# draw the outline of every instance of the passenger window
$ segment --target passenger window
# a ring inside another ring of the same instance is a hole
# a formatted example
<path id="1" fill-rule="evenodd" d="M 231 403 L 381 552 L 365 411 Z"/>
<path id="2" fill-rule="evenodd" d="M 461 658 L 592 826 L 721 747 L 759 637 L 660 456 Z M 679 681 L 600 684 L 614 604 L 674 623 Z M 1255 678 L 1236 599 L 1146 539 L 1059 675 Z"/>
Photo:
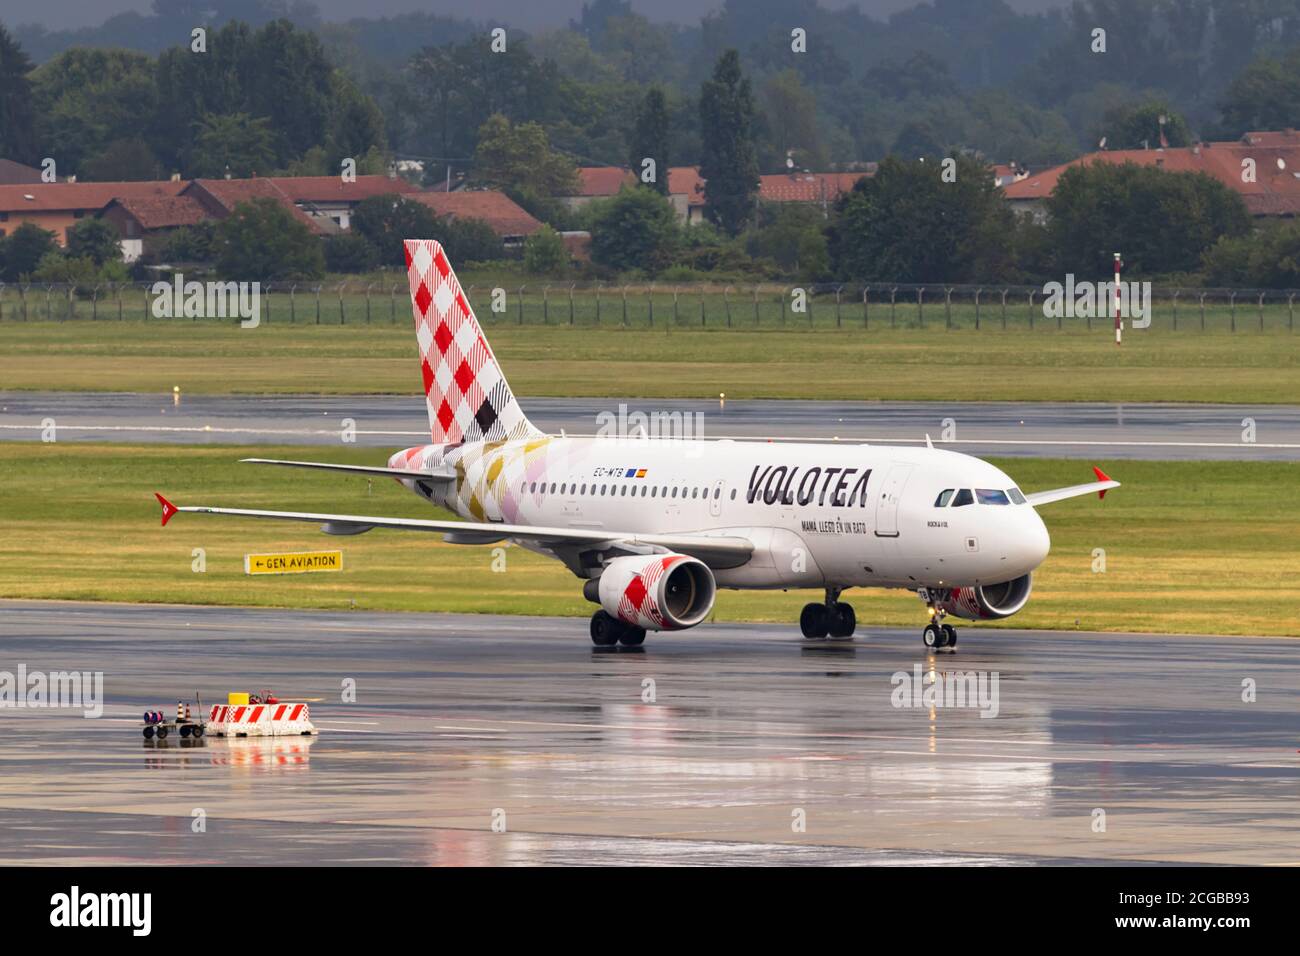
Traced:
<path id="1" fill-rule="evenodd" d="M 714 489 L 713 497 L 715 500 L 720 497 L 721 487 Z"/>
<path id="2" fill-rule="evenodd" d="M 1003 491 L 995 489 L 976 489 L 976 495 L 979 503 L 986 505 L 1009 505 L 1010 502 L 1007 496 Z"/>
<path id="3" fill-rule="evenodd" d="M 737 489 L 732 489 L 730 495 L 731 500 L 735 500 L 737 495 Z"/>
<path id="4" fill-rule="evenodd" d="M 959 489 L 956 493 L 951 507 L 959 507 L 974 504 L 974 499 L 970 489 Z"/>
<path id="5" fill-rule="evenodd" d="M 1011 500 L 1016 504 L 1026 504 L 1026 499 L 1019 489 L 1012 487 L 1007 493 Z"/>
<path id="6" fill-rule="evenodd" d="M 658 486 L 652 486 L 650 490 L 651 497 L 657 497 Z"/>
<path id="7" fill-rule="evenodd" d="M 947 507 L 952 498 L 954 493 L 954 489 L 944 489 L 938 496 L 933 506 L 937 508 Z"/>

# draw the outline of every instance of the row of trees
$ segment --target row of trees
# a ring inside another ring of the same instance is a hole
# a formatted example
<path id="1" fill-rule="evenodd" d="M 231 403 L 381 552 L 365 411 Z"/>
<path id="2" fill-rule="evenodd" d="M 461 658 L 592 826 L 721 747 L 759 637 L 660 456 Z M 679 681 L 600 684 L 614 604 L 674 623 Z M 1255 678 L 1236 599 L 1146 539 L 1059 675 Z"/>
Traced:
<path id="1" fill-rule="evenodd" d="M 273 172 L 337 174 L 342 157 L 356 158 L 364 171 L 383 171 L 387 144 L 383 117 L 373 99 L 359 91 L 348 74 L 332 65 L 317 37 L 279 19 L 256 30 L 236 20 L 206 36 L 201 52 L 188 46 L 167 48 L 158 57 L 122 50 L 73 47 L 35 69 L 9 33 L 0 24 L 0 156 L 33 164 L 52 157 L 59 177 L 74 174 L 89 181 L 164 179 L 174 170 L 187 177 L 268 175 Z"/>

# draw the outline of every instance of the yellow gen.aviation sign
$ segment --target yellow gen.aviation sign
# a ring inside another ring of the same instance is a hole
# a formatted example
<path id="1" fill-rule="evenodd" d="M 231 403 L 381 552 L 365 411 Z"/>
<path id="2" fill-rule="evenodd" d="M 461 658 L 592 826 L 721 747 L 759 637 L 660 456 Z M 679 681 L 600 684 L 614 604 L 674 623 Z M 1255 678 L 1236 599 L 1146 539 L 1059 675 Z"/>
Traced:
<path id="1" fill-rule="evenodd" d="M 250 575 L 267 574 L 290 574 L 323 571 L 338 571 L 342 569 L 342 551 L 326 551 L 324 552 L 312 552 L 253 554 L 246 555 L 244 563 L 245 573 Z"/>

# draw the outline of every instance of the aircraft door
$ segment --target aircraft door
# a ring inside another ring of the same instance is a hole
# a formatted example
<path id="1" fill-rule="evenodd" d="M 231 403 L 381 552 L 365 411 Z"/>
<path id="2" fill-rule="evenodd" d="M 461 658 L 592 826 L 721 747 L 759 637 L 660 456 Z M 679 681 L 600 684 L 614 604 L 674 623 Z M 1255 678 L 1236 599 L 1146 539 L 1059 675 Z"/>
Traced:
<path id="1" fill-rule="evenodd" d="M 914 467 L 910 464 L 896 462 L 891 464 L 885 479 L 877 505 L 875 535 L 879 537 L 899 537 L 897 518 L 898 506 L 901 499 L 904 487 Z"/>

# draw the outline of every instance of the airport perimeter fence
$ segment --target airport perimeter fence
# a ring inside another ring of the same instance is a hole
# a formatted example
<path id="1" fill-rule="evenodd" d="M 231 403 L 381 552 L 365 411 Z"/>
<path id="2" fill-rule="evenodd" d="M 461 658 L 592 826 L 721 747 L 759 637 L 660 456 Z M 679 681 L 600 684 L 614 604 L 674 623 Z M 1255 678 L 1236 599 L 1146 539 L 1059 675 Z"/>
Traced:
<path id="1" fill-rule="evenodd" d="M 510 285 L 466 284 L 465 291 L 483 325 L 569 326 L 641 329 L 839 329 L 872 332 L 891 330 L 1108 331 L 1114 328 L 1108 301 L 1100 304 L 1094 317 L 1045 314 L 1043 286 L 912 284 L 781 284 L 563 283 L 537 281 Z M 169 315 L 158 307 L 154 282 L 84 286 L 61 284 L 0 284 L 0 323 L 42 321 L 241 321 L 232 302 L 224 311 Z M 327 325 L 395 324 L 411 322 L 407 283 L 350 281 L 326 283 L 259 282 L 258 323 Z M 1152 286 L 1150 331 L 1207 332 L 1294 332 L 1297 290 L 1229 289 Z"/>

